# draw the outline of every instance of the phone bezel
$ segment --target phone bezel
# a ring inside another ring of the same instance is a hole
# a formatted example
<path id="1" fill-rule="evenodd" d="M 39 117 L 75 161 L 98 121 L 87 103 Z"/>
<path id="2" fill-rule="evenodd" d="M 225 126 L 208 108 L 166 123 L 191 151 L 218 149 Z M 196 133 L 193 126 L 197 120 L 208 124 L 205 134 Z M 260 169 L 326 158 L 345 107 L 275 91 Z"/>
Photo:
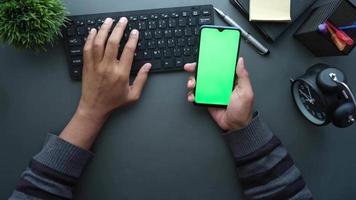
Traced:
<path id="1" fill-rule="evenodd" d="M 239 43 L 238 41 L 237 48 L 237 57 L 235 65 L 236 66 L 238 62 L 240 50 L 241 38 L 241 31 L 238 29 L 234 27 L 221 26 L 209 25 L 204 25 L 200 27 L 199 34 L 198 48 L 196 64 L 196 69 L 195 76 L 196 84 L 198 81 L 197 76 L 199 64 L 200 50 L 201 36 L 201 32 L 206 28 L 218 29 L 229 30 L 235 30 L 239 32 L 240 34 Z M 200 106 L 219 107 L 226 107 L 229 105 L 221 104 L 213 104 L 199 103 L 194 100 L 194 105 Z M 233 92 L 237 76 L 235 71 L 234 76 L 233 87 L 231 92 Z M 194 89 L 194 96 L 196 93 L 196 86 Z"/>

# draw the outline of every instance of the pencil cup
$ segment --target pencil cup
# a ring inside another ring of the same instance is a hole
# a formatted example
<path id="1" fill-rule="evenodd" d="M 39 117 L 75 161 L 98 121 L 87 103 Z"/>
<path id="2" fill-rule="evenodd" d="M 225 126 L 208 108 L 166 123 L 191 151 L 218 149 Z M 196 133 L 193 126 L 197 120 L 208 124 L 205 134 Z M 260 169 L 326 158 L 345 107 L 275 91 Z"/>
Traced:
<path id="1" fill-rule="evenodd" d="M 337 0 L 323 5 L 314 9 L 304 23 L 298 29 L 294 36 L 310 50 L 314 55 L 319 57 L 326 56 L 340 56 L 347 55 L 354 49 L 356 42 L 356 7 L 349 0 Z"/>

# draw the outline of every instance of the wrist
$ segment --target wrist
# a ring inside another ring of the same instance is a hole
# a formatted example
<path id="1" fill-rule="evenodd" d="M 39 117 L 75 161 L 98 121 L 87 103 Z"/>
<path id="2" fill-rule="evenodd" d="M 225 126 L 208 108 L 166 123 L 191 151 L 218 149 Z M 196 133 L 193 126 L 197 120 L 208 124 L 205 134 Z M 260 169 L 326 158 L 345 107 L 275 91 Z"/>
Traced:
<path id="1" fill-rule="evenodd" d="M 95 124 L 102 124 L 105 122 L 109 115 L 109 113 L 105 112 L 103 112 L 84 106 L 80 103 L 75 113 L 75 116 L 78 116 L 79 118 L 84 119 L 88 121 L 90 121 Z"/>
<path id="2" fill-rule="evenodd" d="M 258 115 L 258 112 L 256 112 L 252 114 L 245 120 L 241 120 L 237 122 L 230 122 L 232 123 L 227 122 L 227 126 L 228 128 L 224 131 L 229 132 L 236 131 L 244 129 L 249 126 Z"/>

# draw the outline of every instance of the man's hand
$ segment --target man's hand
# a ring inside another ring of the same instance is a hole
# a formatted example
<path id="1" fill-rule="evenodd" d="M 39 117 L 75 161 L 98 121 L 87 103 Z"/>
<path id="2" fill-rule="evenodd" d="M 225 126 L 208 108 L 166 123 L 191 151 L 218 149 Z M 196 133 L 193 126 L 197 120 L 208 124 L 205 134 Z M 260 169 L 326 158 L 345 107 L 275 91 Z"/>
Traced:
<path id="1" fill-rule="evenodd" d="M 235 88 L 232 93 L 229 104 L 226 108 L 208 107 L 208 111 L 219 126 L 225 131 L 241 129 L 245 127 L 251 122 L 252 116 L 254 96 L 253 90 L 250 81 L 248 73 L 245 67 L 243 58 L 239 58 L 238 64 L 236 70 L 237 80 L 235 84 Z M 196 83 L 195 76 L 190 76 L 187 85 L 188 89 L 190 90 L 187 97 L 189 102 L 194 102 L 194 91 Z M 196 69 L 196 63 L 185 64 L 184 69 L 188 72 L 195 73 Z"/>
<path id="2" fill-rule="evenodd" d="M 133 85 L 129 85 L 129 76 L 134 57 L 134 53 L 139 39 L 139 33 L 136 29 L 132 31 L 122 53 L 120 60 L 117 59 L 120 42 L 122 38 L 128 21 L 127 18 L 121 18 L 114 28 L 108 39 L 110 27 L 111 29 L 114 20 L 107 18 L 98 32 L 94 29 L 91 30 L 87 39 L 84 49 L 84 61 L 82 85 L 82 94 L 77 111 L 69 123 L 61 133 L 60 138 L 77 146 L 89 150 L 101 128 L 108 116 L 110 112 L 119 107 L 138 100 L 147 79 L 148 73 L 152 64 L 145 64 L 138 73 Z"/>
<path id="3" fill-rule="evenodd" d="M 134 57 L 134 53 L 139 39 L 139 32 L 136 30 L 132 30 L 122 53 L 120 60 L 117 59 L 120 42 L 123 36 L 128 20 L 124 17 L 119 20 L 119 21 L 114 28 L 111 35 L 108 37 L 109 31 L 113 23 L 112 18 L 107 18 L 101 27 L 98 34 L 95 29 L 91 30 L 84 47 L 84 65 L 83 72 L 82 95 L 78 109 L 83 112 L 96 117 L 103 117 L 115 109 L 121 106 L 138 100 L 147 79 L 148 73 L 151 67 L 151 64 L 145 64 L 140 70 L 131 87 L 129 84 L 129 76 Z"/>

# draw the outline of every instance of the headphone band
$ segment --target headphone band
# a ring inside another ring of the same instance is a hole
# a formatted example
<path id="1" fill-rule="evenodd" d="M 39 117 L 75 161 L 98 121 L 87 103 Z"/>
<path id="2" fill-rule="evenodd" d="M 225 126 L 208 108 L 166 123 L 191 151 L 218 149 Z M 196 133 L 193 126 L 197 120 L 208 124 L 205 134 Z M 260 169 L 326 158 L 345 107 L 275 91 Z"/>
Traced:
<path id="1" fill-rule="evenodd" d="M 356 112 L 356 101 L 354 96 L 351 90 L 347 84 L 345 82 L 339 81 L 335 73 L 330 73 L 329 75 L 332 80 L 337 84 L 341 86 L 343 89 L 342 91 L 343 95 L 346 99 L 350 99 L 350 97 L 354 105 L 355 109 L 353 116 L 354 114 L 355 116 Z M 355 121 L 355 118 L 352 116 L 349 116 L 349 120 L 353 122 Z"/>

